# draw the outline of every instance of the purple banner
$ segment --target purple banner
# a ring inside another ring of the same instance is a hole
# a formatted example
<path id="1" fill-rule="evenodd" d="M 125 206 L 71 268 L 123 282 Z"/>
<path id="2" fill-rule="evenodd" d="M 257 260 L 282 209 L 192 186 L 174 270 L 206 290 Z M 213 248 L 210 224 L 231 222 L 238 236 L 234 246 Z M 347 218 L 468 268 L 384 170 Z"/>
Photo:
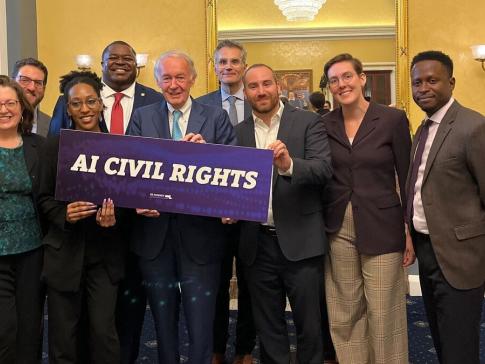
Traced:
<path id="1" fill-rule="evenodd" d="M 117 206 L 131 208 L 147 208 L 161 211 L 219 217 L 230 217 L 235 219 L 265 222 L 267 218 L 272 172 L 272 151 L 253 148 L 208 144 L 202 144 L 142 137 L 126 136 L 68 130 L 61 130 L 56 189 L 56 199 L 63 201 L 89 201 L 101 205 L 103 198 L 111 198 Z"/>

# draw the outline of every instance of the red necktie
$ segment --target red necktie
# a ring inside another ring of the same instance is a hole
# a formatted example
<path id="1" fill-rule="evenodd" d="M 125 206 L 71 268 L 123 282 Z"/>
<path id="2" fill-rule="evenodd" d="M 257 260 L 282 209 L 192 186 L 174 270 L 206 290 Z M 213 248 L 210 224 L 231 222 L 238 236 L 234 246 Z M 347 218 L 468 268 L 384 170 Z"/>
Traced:
<path id="1" fill-rule="evenodd" d="M 112 107 L 111 115 L 110 132 L 112 134 L 119 134 L 124 135 L 123 114 L 123 108 L 121 104 L 121 100 L 125 95 L 122 93 L 115 93 L 115 99 L 114 103 Z"/>

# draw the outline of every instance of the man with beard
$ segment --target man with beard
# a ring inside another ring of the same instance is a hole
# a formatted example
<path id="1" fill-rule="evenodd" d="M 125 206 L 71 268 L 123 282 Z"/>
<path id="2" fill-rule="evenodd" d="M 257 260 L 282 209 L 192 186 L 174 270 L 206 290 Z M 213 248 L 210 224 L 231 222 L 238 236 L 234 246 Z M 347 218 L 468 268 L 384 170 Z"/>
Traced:
<path id="1" fill-rule="evenodd" d="M 32 132 L 46 137 L 48 130 L 50 121 L 50 117 L 46 114 L 40 111 L 39 105 L 44 96 L 48 75 L 48 71 L 45 65 L 37 59 L 31 58 L 26 58 L 17 61 L 14 66 L 12 74 L 12 78 L 22 87 L 25 96 L 34 109 L 34 115 Z"/>
<path id="2" fill-rule="evenodd" d="M 137 71 L 136 64 L 136 54 L 133 48 L 127 43 L 123 41 L 113 41 L 102 51 L 102 79 L 104 86 L 100 94 L 105 107 L 103 114 L 107 129 L 113 134 L 125 134 L 132 114 L 138 108 L 163 101 L 163 96 L 153 89 L 136 82 Z M 146 296 L 141 282 L 142 280 L 136 257 L 133 253 L 128 253 L 126 263 L 126 271 L 124 280 L 120 284 L 118 294 L 117 310 L 116 315 L 118 332 L 121 349 L 121 363 L 134 363 L 138 355 L 139 345 L 146 307 Z M 71 122 L 67 112 L 66 101 L 62 95 L 58 100 L 54 111 L 48 135 L 58 135 L 61 128 L 71 128 Z M 123 235 L 128 237 L 131 232 L 127 231 Z M 131 229 L 127 223 L 126 230 Z"/>
<path id="3" fill-rule="evenodd" d="M 238 290 L 238 311 L 236 327 L 235 354 L 233 364 L 252 364 L 252 351 L 255 345 L 255 332 L 248 287 L 243 272 L 243 267 L 237 254 L 239 230 L 237 225 L 227 225 L 225 229 L 226 240 L 224 256 L 222 264 L 220 283 L 217 298 L 213 332 L 214 338 L 213 358 L 212 364 L 224 364 L 228 335 L 229 313 L 229 290 L 233 267 L 233 260 L 235 258 Z M 202 103 L 223 108 L 228 114 L 232 124 L 236 125 L 251 115 L 251 107 L 244 97 L 242 77 L 246 67 L 246 51 L 241 44 L 228 40 L 224 40 L 219 42 L 214 52 L 215 70 L 220 83 L 220 89 L 200 97 L 196 100 Z"/>
<path id="4" fill-rule="evenodd" d="M 297 109 L 288 104 L 284 105 L 279 99 L 280 89 L 273 71 L 268 65 L 257 64 L 248 68 L 243 77 L 245 96 L 253 108 L 252 116 L 236 126 L 238 145 L 273 150 L 273 181 L 267 221 L 262 224 L 242 220 L 239 253 L 244 265 L 250 293 L 256 330 L 261 342 L 261 360 L 265 363 L 290 363 L 290 349 L 285 317 L 286 295 L 290 301 L 297 334 L 297 361 L 301 363 L 319 364 L 323 362 L 322 328 L 321 323 L 321 302 L 323 295 L 324 255 L 328 249 L 328 244 L 324 231 L 321 191 L 332 174 L 330 151 L 323 122 L 317 114 Z M 232 219 L 222 219 L 228 223 L 232 223 Z"/>

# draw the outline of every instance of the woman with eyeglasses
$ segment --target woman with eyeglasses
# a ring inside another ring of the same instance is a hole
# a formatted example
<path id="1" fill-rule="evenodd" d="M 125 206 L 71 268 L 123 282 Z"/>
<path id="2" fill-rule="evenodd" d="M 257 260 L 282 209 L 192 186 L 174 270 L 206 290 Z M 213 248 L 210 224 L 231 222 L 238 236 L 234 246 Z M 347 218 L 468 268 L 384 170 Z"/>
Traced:
<path id="1" fill-rule="evenodd" d="M 44 239 L 44 264 L 42 276 L 47 286 L 48 304 L 48 323 L 49 363 L 77 363 L 81 355 L 88 356 L 87 361 L 91 363 L 115 364 L 120 362 L 120 348 L 115 326 L 115 308 L 118 285 L 124 271 L 123 260 L 124 246 L 119 227 L 120 223 L 119 212 L 115 213 L 114 202 L 107 196 L 100 207 L 88 201 L 61 202 L 54 200 L 59 143 L 59 137 L 52 137 L 46 141 L 41 168 L 40 181 L 39 207 L 49 224 L 47 233 Z M 67 102 L 67 110 L 75 130 L 91 132 L 107 132 L 102 117 L 103 105 L 100 94 L 103 85 L 100 79 L 95 73 L 74 71 L 61 77 L 60 88 Z M 87 344 L 89 348 L 82 348 L 80 343 Z"/>
<path id="2" fill-rule="evenodd" d="M 326 228 L 330 238 L 330 252 L 326 260 L 325 275 L 326 295 L 331 333 L 339 363 L 408 363 L 408 353 L 404 267 L 411 265 L 415 259 L 412 243 L 404 219 L 406 209 L 405 184 L 409 164 L 411 141 L 408 121 L 404 111 L 367 101 L 363 93 L 366 81 L 361 62 L 349 54 L 340 54 L 326 63 L 324 69 L 332 96 L 341 106 L 323 117 L 327 131 L 332 155 L 334 174 L 324 191 Z"/>
<path id="3" fill-rule="evenodd" d="M 42 305 L 40 276 L 42 265 L 41 230 L 35 204 L 38 188 L 38 173 L 39 151 L 44 141 L 43 137 L 31 133 L 33 118 L 33 109 L 25 97 L 21 88 L 17 83 L 6 76 L 0 75 L 0 252 L 0 363 L 37 363 L 41 340 L 41 309 Z"/>

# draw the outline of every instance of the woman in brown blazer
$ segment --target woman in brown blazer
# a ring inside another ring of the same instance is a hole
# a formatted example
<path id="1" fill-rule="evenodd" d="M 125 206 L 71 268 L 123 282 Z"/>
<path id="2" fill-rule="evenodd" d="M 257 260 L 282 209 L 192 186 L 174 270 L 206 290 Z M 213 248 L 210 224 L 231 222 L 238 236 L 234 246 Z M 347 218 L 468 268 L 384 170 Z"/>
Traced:
<path id="1" fill-rule="evenodd" d="M 405 209 L 404 187 L 408 168 L 411 143 L 408 121 L 404 112 L 368 101 L 364 98 L 363 91 L 366 81 L 361 62 L 349 54 L 341 54 L 328 61 L 324 69 L 333 97 L 341 106 L 324 117 L 330 144 L 334 174 L 324 193 L 326 230 L 330 238 L 330 253 L 327 257 L 326 268 L 326 294 L 331 333 L 339 363 L 408 363 L 407 332 L 404 273 L 403 268 L 413 263 L 415 258 L 411 240 L 404 223 Z"/>

